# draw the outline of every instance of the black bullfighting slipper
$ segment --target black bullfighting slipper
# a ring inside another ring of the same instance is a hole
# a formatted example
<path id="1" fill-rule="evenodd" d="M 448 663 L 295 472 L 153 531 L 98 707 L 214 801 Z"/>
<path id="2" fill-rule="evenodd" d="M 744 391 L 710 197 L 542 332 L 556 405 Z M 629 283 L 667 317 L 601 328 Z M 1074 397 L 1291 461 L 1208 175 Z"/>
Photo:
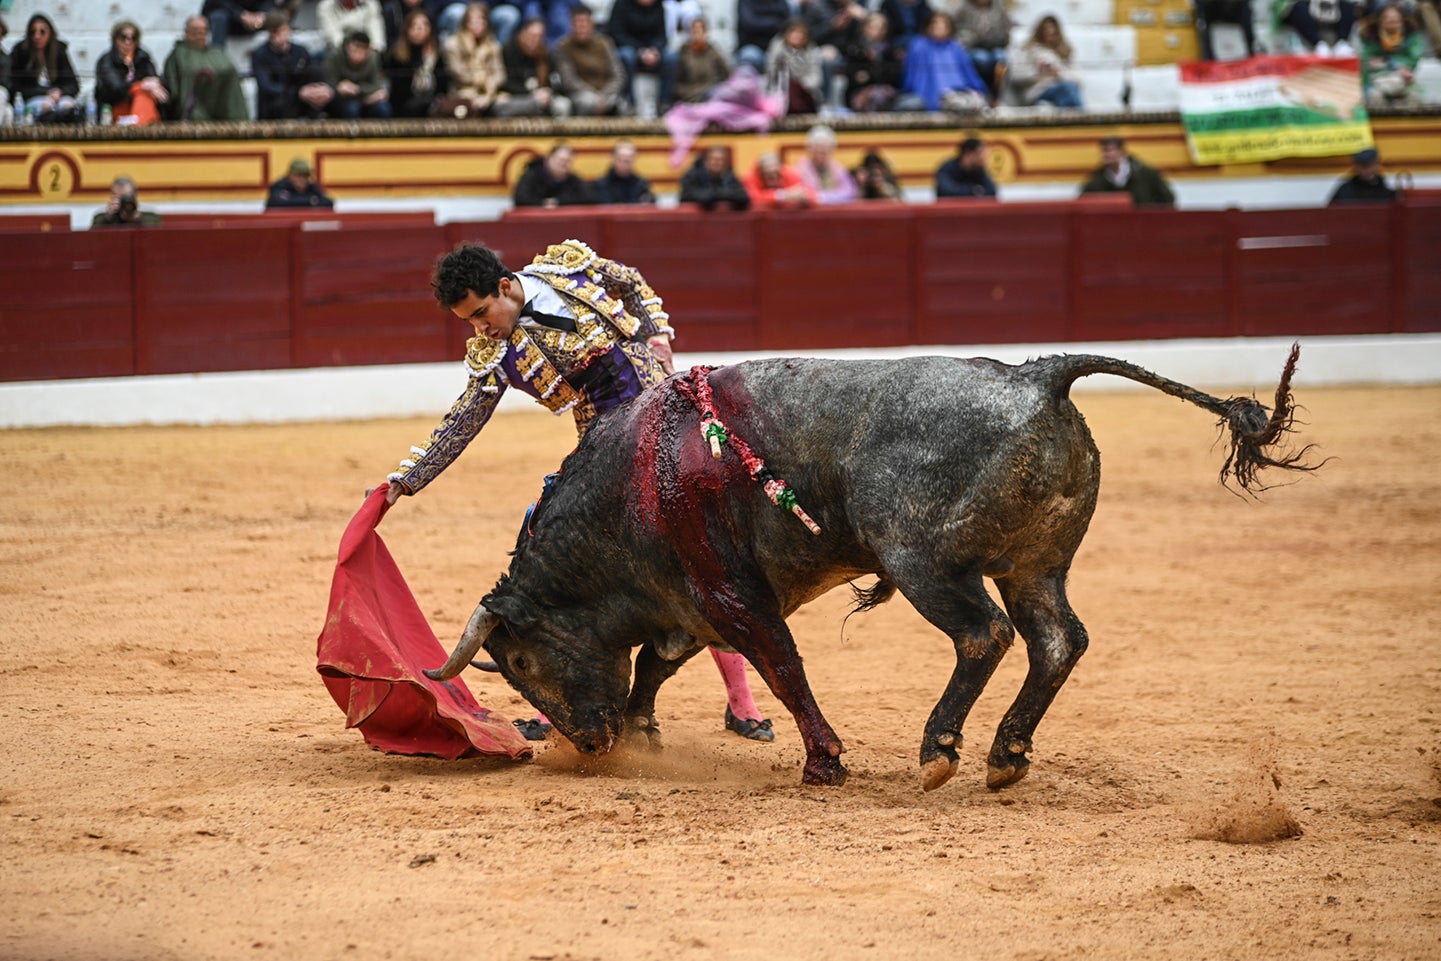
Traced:
<path id="1" fill-rule="evenodd" d="M 734 732 L 745 738 L 759 741 L 770 742 L 774 740 L 774 733 L 772 729 L 772 723 L 770 719 L 759 720 L 752 718 L 742 720 L 737 718 L 728 705 L 725 714 L 725 725 L 726 729 Z"/>
<path id="2" fill-rule="evenodd" d="M 527 720 L 513 720 L 513 724 L 528 741 L 544 741 L 547 735 L 552 729 L 552 725 L 534 718 Z"/>

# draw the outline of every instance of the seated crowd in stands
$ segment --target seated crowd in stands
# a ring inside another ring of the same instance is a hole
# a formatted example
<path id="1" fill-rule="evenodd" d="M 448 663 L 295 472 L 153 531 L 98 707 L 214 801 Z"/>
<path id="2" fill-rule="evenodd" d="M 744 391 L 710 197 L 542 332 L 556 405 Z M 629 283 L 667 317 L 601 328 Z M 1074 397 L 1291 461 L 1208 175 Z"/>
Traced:
<path id="1" fill-rule="evenodd" d="M 1004 0 L 951 0 L 949 11 L 915 0 L 734 0 L 737 44 L 729 53 L 712 44 L 700 0 L 613 0 L 604 24 L 579 0 L 205 0 L 162 59 L 145 48 L 133 18 L 113 24 L 110 49 L 96 61 L 93 104 L 103 123 L 146 124 L 164 120 L 251 120 L 241 77 L 253 77 L 255 119 L 628 116 L 655 119 L 675 106 L 703 103 L 740 72 L 753 70 L 780 113 L 836 115 L 896 110 L 972 113 L 1000 104 L 1057 108 L 1084 108 L 1086 93 L 1061 21 L 1051 13 L 1041 15 L 1013 47 L 1014 23 Z M 1271 0 L 1273 35 L 1281 44 L 1327 56 L 1360 56 L 1365 93 L 1372 106 L 1413 104 L 1417 63 L 1429 45 L 1441 43 L 1438 0 Z M 82 82 L 51 16 L 36 12 L 26 22 L 25 35 L 0 55 L 0 87 L 22 121 L 83 122 Z M 1250 3 L 1239 0 L 1196 0 L 1197 27 L 1204 55 L 1211 56 L 1211 33 L 1216 23 L 1235 22 L 1244 33 L 1246 52 L 1258 52 Z M 318 41 L 311 49 L 296 41 L 290 21 L 302 3 L 314 2 Z M 235 62 L 226 42 L 255 36 L 242 65 Z"/>

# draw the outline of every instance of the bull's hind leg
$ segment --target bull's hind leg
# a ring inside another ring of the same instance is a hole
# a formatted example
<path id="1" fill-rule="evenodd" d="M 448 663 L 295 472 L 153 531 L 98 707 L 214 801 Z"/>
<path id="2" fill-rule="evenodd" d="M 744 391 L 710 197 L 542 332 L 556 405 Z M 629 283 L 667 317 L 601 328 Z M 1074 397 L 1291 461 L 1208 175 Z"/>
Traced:
<path id="1" fill-rule="evenodd" d="M 1031 738 L 1038 724 L 1088 645 L 1087 632 L 1068 603 L 1065 593 L 1065 572 L 1063 568 L 1036 580 L 1020 581 L 1004 578 L 996 581 L 1005 605 L 1026 643 L 1030 668 L 1019 694 L 1000 724 L 988 758 L 987 784 L 992 788 L 999 788 L 1018 781 L 1027 774 L 1029 763 L 1026 753 L 1032 750 Z"/>
<path id="2" fill-rule="evenodd" d="M 941 786 L 956 773 L 964 720 L 1015 637 L 1015 627 L 986 592 L 979 568 L 952 578 L 940 577 L 934 569 L 911 577 L 887 570 L 918 612 L 952 639 L 957 655 L 957 664 L 943 694 L 926 723 L 920 748 L 920 762 L 923 787 L 927 792 Z"/>

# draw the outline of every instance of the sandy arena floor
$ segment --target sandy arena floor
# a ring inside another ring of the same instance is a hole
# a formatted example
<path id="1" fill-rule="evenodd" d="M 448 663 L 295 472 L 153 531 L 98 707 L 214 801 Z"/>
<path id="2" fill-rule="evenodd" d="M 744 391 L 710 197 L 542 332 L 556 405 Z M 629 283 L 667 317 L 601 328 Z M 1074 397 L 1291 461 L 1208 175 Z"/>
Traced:
<path id="1" fill-rule="evenodd" d="M 274 427 L 13 431 L 0 434 L 0 461 L 13 489 L 0 512 L 0 851 L 0 960 L 199 961 L 206 959 L 469 959 L 491 961 L 985 958 L 989 961 L 1432 959 L 1441 951 L 1441 389 L 1308 389 L 1303 358 L 1296 385 L 1309 439 L 1335 459 L 1320 473 L 1251 502 L 1220 489 L 1210 416 L 1153 392 L 1078 396 L 1103 454 L 1102 500 L 1070 585 L 1093 645 L 1038 731 L 1030 778 L 998 793 L 984 787 L 984 751 L 1025 670 L 1025 650 L 1013 649 L 971 715 L 959 776 L 932 794 L 920 791 L 916 757 L 920 729 L 952 666 L 951 644 L 899 599 L 840 628 L 848 594 L 834 591 L 791 619 L 819 702 L 847 745 L 851 779 L 843 789 L 802 788 L 796 728 L 757 680 L 759 700 L 777 721 L 774 745 L 748 743 L 722 730 L 723 690 L 706 657 L 685 668 L 661 695 L 668 749 L 584 763 L 568 744 L 549 742 L 534 762 L 444 761 L 374 753 L 344 721 L 313 668 L 338 538 L 362 497 L 432 425 L 431 419 Z M 502 569 L 523 508 L 574 441 L 569 422 L 540 413 L 502 415 L 441 482 L 391 511 L 380 530 L 446 646 Z M 529 713 L 501 680 L 469 672 L 478 700 L 512 717 Z"/>

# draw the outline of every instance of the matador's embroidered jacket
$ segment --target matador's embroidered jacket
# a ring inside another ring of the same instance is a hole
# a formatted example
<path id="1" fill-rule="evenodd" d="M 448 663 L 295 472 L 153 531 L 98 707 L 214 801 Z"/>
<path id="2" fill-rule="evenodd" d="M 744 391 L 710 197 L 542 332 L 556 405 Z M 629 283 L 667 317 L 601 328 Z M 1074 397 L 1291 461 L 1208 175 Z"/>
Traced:
<path id="1" fill-rule="evenodd" d="M 533 396 L 556 414 L 571 411 L 581 437 L 595 417 L 665 379 L 664 369 L 646 341 L 656 336 L 674 336 L 662 302 L 637 270 L 597 256 L 588 246 L 576 240 L 552 246 L 519 273 L 552 286 L 563 298 L 576 316 L 574 331 L 555 329 L 524 316 L 506 341 L 497 341 L 480 336 L 469 339 L 465 361 L 470 382 L 425 444 L 415 448 L 388 480 L 399 483 L 410 493 L 416 493 L 450 465 L 487 423 L 507 386 L 513 386 Z"/>

